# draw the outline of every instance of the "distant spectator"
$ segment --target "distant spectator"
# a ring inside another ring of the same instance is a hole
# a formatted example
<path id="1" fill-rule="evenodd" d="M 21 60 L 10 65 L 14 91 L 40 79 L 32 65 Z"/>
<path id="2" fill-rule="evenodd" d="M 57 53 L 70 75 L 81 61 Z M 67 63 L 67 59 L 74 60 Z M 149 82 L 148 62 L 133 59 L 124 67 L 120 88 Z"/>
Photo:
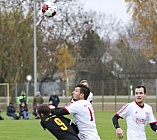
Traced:
<path id="1" fill-rule="evenodd" d="M 20 96 L 17 98 L 17 103 L 18 101 L 19 106 L 21 106 L 21 103 L 24 102 L 27 107 L 28 101 L 28 99 L 25 92 L 23 91 L 22 91 Z"/>
<path id="2" fill-rule="evenodd" d="M 3 116 L 2 118 L 1 115 L 1 110 L 0 113 L 0 120 L 4 120 Z"/>
<path id="3" fill-rule="evenodd" d="M 35 108 L 34 106 L 34 110 L 33 114 L 35 117 L 35 119 L 38 115 L 37 114 L 37 107 L 41 104 L 37 103 L 36 104 Z"/>
<path id="4" fill-rule="evenodd" d="M 30 112 L 29 112 L 27 107 L 23 101 L 20 108 L 20 113 L 22 114 L 24 119 L 29 119 L 30 115 Z"/>
<path id="5" fill-rule="evenodd" d="M 40 91 L 38 91 L 36 96 L 34 96 L 33 103 L 33 110 L 34 108 L 37 104 L 38 102 L 39 104 L 39 105 L 44 103 L 43 97 L 41 96 Z"/>
<path id="6" fill-rule="evenodd" d="M 57 94 L 55 93 L 57 92 L 52 92 L 52 94 L 49 99 L 49 102 L 52 101 L 52 105 L 56 107 L 58 107 L 58 105 L 60 101 L 60 100 Z"/>
<path id="7" fill-rule="evenodd" d="M 12 117 L 16 120 L 20 119 L 19 118 L 19 116 L 17 116 L 16 112 L 15 114 L 16 111 L 14 105 L 13 107 L 13 103 L 9 103 L 9 106 L 7 106 L 7 115 Z"/>

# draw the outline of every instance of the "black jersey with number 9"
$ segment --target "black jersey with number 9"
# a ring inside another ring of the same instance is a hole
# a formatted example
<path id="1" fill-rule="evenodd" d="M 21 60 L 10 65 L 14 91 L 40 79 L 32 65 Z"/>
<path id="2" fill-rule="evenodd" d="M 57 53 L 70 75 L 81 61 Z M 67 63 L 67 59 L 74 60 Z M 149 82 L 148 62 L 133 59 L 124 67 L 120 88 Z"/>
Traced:
<path id="1" fill-rule="evenodd" d="M 41 119 L 41 124 L 44 129 L 48 129 L 58 140 L 80 140 L 74 130 L 71 124 L 71 120 L 68 119 L 62 116 L 59 116 L 59 117 L 55 115 L 48 115 L 50 116 L 46 116 L 42 118 Z"/>

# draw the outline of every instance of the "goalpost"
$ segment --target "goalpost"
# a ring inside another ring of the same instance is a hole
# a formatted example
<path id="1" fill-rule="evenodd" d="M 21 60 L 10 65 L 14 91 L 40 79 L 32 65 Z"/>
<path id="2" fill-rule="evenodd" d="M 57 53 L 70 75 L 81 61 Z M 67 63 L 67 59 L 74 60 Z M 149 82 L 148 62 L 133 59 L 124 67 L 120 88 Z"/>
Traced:
<path id="1" fill-rule="evenodd" d="M 7 105 L 9 105 L 9 84 L 7 83 L 0 83 L 0 86 L 7 86 Z"/>

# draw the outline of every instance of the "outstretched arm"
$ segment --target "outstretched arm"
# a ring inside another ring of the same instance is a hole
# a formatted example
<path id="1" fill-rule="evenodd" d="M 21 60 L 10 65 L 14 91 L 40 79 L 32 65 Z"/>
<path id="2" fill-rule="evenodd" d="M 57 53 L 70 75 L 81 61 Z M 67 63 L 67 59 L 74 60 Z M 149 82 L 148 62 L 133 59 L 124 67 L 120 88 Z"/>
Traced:
<path id="1" fill-rule="evenodd" d="M 56 108 L 52 110 L 51 111 L 51 113 L 54 115 L 60 116 L 70 114 L 63 108 Z M 49 105 L 50 109 L 52 109 L 51 107 L 53 106 L 50 107 Z"/>
<path id="2" fill-rule="evenodd" d="M 116 134 L 119 139 L 122 139 L 123 137 L 123 131 L 120 127 L 118 121 L 118 120 L 120 117 L 116 115 L 112 118 L 112 121 L 114 125 L 114 126 L 116 129 Z"/>

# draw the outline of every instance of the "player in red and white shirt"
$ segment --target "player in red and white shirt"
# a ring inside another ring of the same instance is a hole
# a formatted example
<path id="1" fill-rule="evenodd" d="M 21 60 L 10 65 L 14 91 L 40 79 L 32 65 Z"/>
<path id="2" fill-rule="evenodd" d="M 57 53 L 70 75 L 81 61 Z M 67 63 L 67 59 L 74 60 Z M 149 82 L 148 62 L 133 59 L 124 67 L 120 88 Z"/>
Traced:
<path id="1" fill-rule="evenodd" d="M 82 84 L 78 84 L 75 88 L 75 89 L 72 94 L 73 94 L 73 100 L 74 98 L 75 102 L 70 104 L 69 105 L 64 107 L 64 108 L 52 111 L 54 113 L 52 114 L 61 115 L 72 114 L 76 125 L 77 125 L 79 132 L 79 134 L 78 135 L 81 140 L 100 140 L 100 138 L 97 131 L 95 120 L 94 111 L 92 105 L 88 100 L 87 102 L 87 98 L 88 96 L 90 91 L 88 87 Z"/>
<path id="2" fill-rule="evenodd" d="M 121 108 L 113 118 L 112 120 L 113 120 L 114 127 L 116 128 L 116 132 L 117 136 L 119 139 L 123 138 L 123 131 L 120 127 L 118 123 L 118 119 L 121 118 L 126 118 L 127 126 L 127 140 L 146 140 L 146 136 L 145 129 L 146 124 L 149 123 L 153 131 L 155 131 L 157 135 L 157 124 L 156 126 L 157 121 L 153 113 L 152 108 L 152 107 L 145 103 L 144 104 L 144 100 L 147 94 L 146 93 L 146 88 L 143 86 L 139 86 L 135 88 L 135 101 L 128 103 Z"/>
<path id="3" fill-rule="evenodd" d="M 93 94 L 94 93 L 90 92 L 88 97 L 87 99 L 92 105 L 93 103 Z M 87 80 L 83 80 L 79 83 L 85 85 L 89 88 L 89 84 Z"/>
<path id="4" fill-rule="evenodd" d="M 93 104 L 93 94 L 94 93 L 90 92 L 88 97 L 87 100 L 88 101 L 92 104 Z M 72 103 L 76 102 L 75 101 L 72 97 L 71 102 Z"/>
<path id="5" fill-rule="evenodd" d="M 92 105 L 93 103 L 93 94 L 94 93 L 90 92 L 88 97 L 87 99 Z M 86 85 L 89 89 L 89 84 L 87 80 L 82 80 L 81 79 L 80 84 Z M 71 102 L 71 103 L 75 102 L 75 99 L 74 101 L 72 97 Z"/>

